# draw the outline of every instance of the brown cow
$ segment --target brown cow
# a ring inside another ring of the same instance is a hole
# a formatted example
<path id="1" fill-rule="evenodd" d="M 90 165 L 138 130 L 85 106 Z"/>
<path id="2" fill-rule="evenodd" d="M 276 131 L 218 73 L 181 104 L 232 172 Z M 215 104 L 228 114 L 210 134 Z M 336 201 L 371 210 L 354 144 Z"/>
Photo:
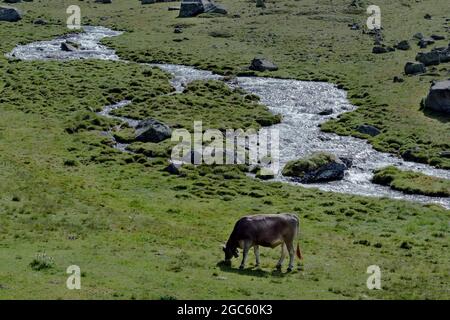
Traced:
<path id="1" fill-rule="evenodd" d="M 285 247 L 288 250 L 290 257 L 289 265 L 287 270 L 292 272 L 294 260 L 294 240 L 299 232 L 299 220 L 297 216 L 293 214 L 285 213 L 287 214 L 273 214 L 245 216 L 237 221 L 231 234 L 226 244 L 223 249 L 225 253 L 225 262 L 230 265 L 232 257 L 238 257 L 238 248 L 243 249 L 243 258 L 239 269 L 244 269 L 249 249 L 253 246 L 256 258 L 256 266 L 260 265 L 259 252 L 259 246 L 268 247 L 273 248 L 281 244 L 281 256 L 276 267 L 280 270 L 285 257 Z M 297 255 L 300 260 L 302 258 L 298 242 L 297 245 Z"/>

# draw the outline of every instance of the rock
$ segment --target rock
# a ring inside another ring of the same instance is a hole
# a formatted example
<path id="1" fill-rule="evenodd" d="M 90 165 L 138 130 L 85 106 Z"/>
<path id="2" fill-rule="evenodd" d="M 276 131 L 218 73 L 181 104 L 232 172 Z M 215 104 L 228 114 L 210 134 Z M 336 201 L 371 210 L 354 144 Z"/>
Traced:
<path id="1" fill-rule="evenodd" d="M 178 27 L 177 26 L 174 30 L 174 33 L 182 33 L 183 32 L 182 28 Z"/>
<path id="2" fill-rule="evenodd" d="M 22 15 L 20 11 L 14 8 L 6 7 L 0 7 L 0 21 L 15 22 L 16 22 L 22 19 Z"/>
<path id="3" fill-rule="evenodd" d="M 171 162 L 165 169 L 164 167 L 164 171 L 171 173 L 169 174 L 174 174 L 178 175 L 180 173 L 179 169 L 181 166 L 181 164 Z"/>
<path id="4" fill-rule="evenodd" d="M 424 102 L 424 107 L 430 110 L 443 113 L 450 115 L 450 80 L 446 80 L 444 81 L 440 81 L 435 83 L 431 88 L 427 97 Z"/>
<path id="5" fill-rule="evenodd" d="M 420 147 L 416 146 L 417 147 L 410 148 L 401 153 L 401 156 L 404 160 L 409 161 L 422 163 L 426 163 L 427 162 L 427 158 L 426 156 L 422 154 L 422 150 Z"/>
<path id="6" fill-rule="evenodd" d="M 433 17 L 429 14 L 425 14 L 424 19 L 431 20 L 432 18 Z"/>
<path id="7" fill-rule="evenodd" d="M 395 83 L 403 83 L 404 81 L 404 79 L 397 76 L 394 76 L 393 81 Z"/>
<path id="8" fill-rule="evenodd" d="M 402 40 L 404 41 L 400 41 L 398 44 L 397 43 L 394 47 L 399 50 L 407 50 L 411 49 L 411 47 L 408 41 L 406 40 Z"/>
<path id="9" fill-rule="evenodd" d="M 345 170 L 347 170 L 347 165 L 341 160 L 332 155 L 324 153 L 317 153 L 305 159 L 296 160 L 288 162 L 283 169 L 282 173 L 284 176 L 293 177 L 301 183 L 310 183 L 330 181 L 341 180 L 344 176 Z"/>
<path id="10" fill-rule="evenodd" d="M 69 42 L 65 41 L 67 42 L 62 42 L 60 47 L 62 51 L 71 52 L 76 51 L 79 49 L 76 46 L 76 44 Z"/>
<path id="11" fill-rule="evenodd" d="M 38 25 L 47 25 L 48 23 L 49 22 L 43 19 L 40 18 L 35 20 L 34 19 L 33 24 Z"/>
<path id="12" fill-rule="evenodd" d="M 431 51 L 432 52 L 437 52 L 439 55 L 440 63 L 443 63 L 450 62 L 450 46 L 447 48 L 436 48 Z"/>
<path id="13" fill-rule="evenodd" d="M 212 2 L 212 0 L 182 0 L 181 4 L 179 17 L 194 17 L 202 13 L 209 13 L 228 14 L 225 8 Z"/>
<path id="14" fill-rule="evenodd" d="M 349 157 L 339 157 L 340 160 L 344 163 L 348 170 L 349 169 L 350 169 L 353 164 L 353 159 Z"/>
<path id="15" fill-rule="evenodd" d="M 448 150 L 444 151 L 443 151 L 439 153 L 439 156 L 442 157 L 446 158 L 450 158 L 450 150 L 446 151 Z"/>
<path id="16" fill-rule="evenodd" d="M 437 35 L 434 34 L 432 35 L 431 36 L 432 39 L 437 41 L 441 40 L 445 40 L 445 36 Z"/>
<path id="17" fill-rule="evenodd" d="M 372 137 L 375 136 L 379 135 L 381 132 L 379 129 L 373 126 L 369 125 L 360 125 L 355 128 L 358 132 L 372 136 Z"/>
<path id="18" fill-rule="evenodd" d="M 436 41 L 431 38 L 425 38 L 421 39 L 418 43 L 418 46 L 421 48 L 427 48 L 428 45 L 436 43 L 434 42 Z"/>
<path id="19" fill-rule="evenodd" d="M 251 63 L 250 67 L 249 68 L 250 70 L 259 71 L 266 71 L 266 70 L 270 71 L 274 71 L 278 70 L 278 68 L 275 64 L 268 60 L 264 58 L 254 58 Z"/>
<path id="20" fill-rule="evenodd" d="M 422 63 L 426 66 L 435 65 L 439 65 L 440 63 L 440 58 L 441 54 L 439 52 L 435 51 L 430 51 L 432 52 L 425 53 L 421 52 L 417 54 L 416 59 L 416 61 L 418 61 Z"/>
<path id="21" fill-rule="evenodd" d="M 265 1 L 263 0 L 256 0 L 256 7 L 259 8 L 266 8 L 265 3 Z"/>
<path id="22" fill-rule="evenodd" d="M 426 72 L 426 69 L 425 64 L 421 63 L 419 63 L 407 62 L 404 68 L 404 71 L 406 75 L 412 75 L 424 73 Z"/>
<path id="23" fill-rule="evenodd" d="M 172 133 L 171 129 L 165 124 L 157 120 L 153 119 L 149 119 L 140 121 L 136 128 L 136 140 L 143 142 L 152 142 L 157 143 L 167 139 L 171 137 Z"/>
<path id="24" fill-rule="evenodd" d="M 319 112 L 318 114 L 321 115 L 329 115 L 333 114 L 334 110 L 332 108 L 328 108 L 326 109 L 325 109 Z"/>
<path id="25" fill-rule="evenodd" d="M 372 51 L 372 53 L 377 54 L 381 54 L 389 52 L 395 51 L 395 49 L 391 47 L 377 46 L 375 46 Z"/>
<path id="26" fill-rule="evenodd" d="M 348 25 L 349 26 L 351 30 L 360 30 L 360 25 L 357 23 L 353 23 Z"/>
<path id="27" fill-rule="evenodd" d="M 420 40 L 424 38 L 424 35 L 423 34 L 419 32 L 420 33 L 417 33 L 412 37 L 417 39 Z"/>

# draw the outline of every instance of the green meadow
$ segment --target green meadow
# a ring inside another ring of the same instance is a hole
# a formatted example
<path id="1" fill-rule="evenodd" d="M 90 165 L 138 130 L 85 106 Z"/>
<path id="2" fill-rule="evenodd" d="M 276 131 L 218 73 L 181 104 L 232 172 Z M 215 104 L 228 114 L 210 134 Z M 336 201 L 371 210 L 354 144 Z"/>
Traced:
<path id="1" fill-rule="evenodd" d="M 449 64 L 443 64 L 423 76 L 402 76 L 404 62 L 413 60 L 419 48 L 412 42 L 412 50 L 372 55 L 373 39 L 360 31 L 349 30 L 348 23 L 365 24 L 367 2 L 352 8 L 350 0 L 291 0 L 269 1 L 265 10 L 256 9 L 254 2 L 222 0 L 230 15 L 177 19 L 177 12 L 166 10 L 175 3 L 162 3 L 143 6 L 136 0 L 115 0 L 113 4 L 97 4 L 92 1 L 44 0 L 14 5 L 24 10 L 24 18 L 18 23 L 0 23 L 0 299 L 448 299 L 450 266 L 449 211 L 439 206 L 326 192 L 248 177 L 243 166 L 184 166 L 178 176 L 165 172 L 170 144 L 134 143 L 129 147 L 137 153 L 124 153 L 112 148 L 110 139 L 101 133 L 120 124 L 96 114 L 103 106 L 125 99 L 133 102 L 115 113 L 135 118 L 157 117 L 172 126 L 189 128 L 193 118 L 200 117 L 212 128 L 256 128 L 281 121 L 254 97 L 214 81 L 192 83 L 184 93 L 171 95 L 170 75 L 139 62 L 162 62 L 187 64 L 230 76 L 248 73 L 247 67 L 254 56 L 265 55 L 279 66 L 279 71 L 257 75 L 333 82 L 347 89 L 350 101 L 359 108 L 323 125 L 323 130 L 366 138 L 379 150 L 400 154 L 410 148 L 418 147 L 421 161 L 442 168 L 450 168 L 450 160 L 440 154 L 450 149 L 449 118 L 420 111 L 420 101 L 427 93 L 431 80 L 448 78 Z M 222 245 L 227 239 L 237 218 L 248 214 L 292 212 L 299 216 L 301 228 L 300 243 L 305 258 L 292 273 L 274 271 L 280 251 L 261 248 L 261 268 L 254 268 L 254 256 L 251 252 L 248 269 L 238 270 L 236 260 L 231 268 L 218 264 L 223 258 Z M 108 61 L 32 62 L 9 60 L 3 56 L 18 44 L 51 38 L 65 33 L 66 8 L 73 3 L 81 6 L 82 24 L 101 25 L 127 31 L 123 35 L 103 41 L 130 63 Z M 386 44 L 409 38 L 416 32 L 443 34 L 448 0 L 396 1 L 379 0 Z M 382 273 L 382 290 L 369 290 L 366 285 L 369 265 L 379 265 Z M 68 290 L 66 269 L 71 265 L 81 266 L 81 290 Z M 383 132 L 375 137 L 362 136 L 353 129 L 362 123 L 377 126 Z M 125 128 L 113 134 L 126 141 L 131 133 Z M 423 184 L 423 180 L 402 175 L 407 184 Z M 32 23 L 36 18 L 45 18 L 50 24 L 40 26 Z M 393 76 L 404 77 L 404 83 L 392 83 Z M 173 33 L 175 26 L 182 26 L 183 34 Z M 425 13 L 433 15 L 431 20 L 422 19 Z M 436 44 L 448 45 L 447 39 Z"/>

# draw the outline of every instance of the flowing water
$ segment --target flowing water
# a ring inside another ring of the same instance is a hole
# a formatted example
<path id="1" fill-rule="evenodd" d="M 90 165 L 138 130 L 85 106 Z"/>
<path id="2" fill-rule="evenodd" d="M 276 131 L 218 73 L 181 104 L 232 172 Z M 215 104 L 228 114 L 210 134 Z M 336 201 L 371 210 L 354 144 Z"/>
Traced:
<path id="1" fill-rule="evenodd" d="M 346 97 L 346 92 L 329 83 L 255 77 L 237 77 L 230 86 L 237 86 L 260 97 L 262 102 L 274 113 L 283 115 L 283 122 L 272 127 L 279 130 L 280 142 L 280 168 L 289 160 L 297 159 L 318 151 L 323 151 L 352 159 L 353 165 L 346 173 L 343 180 L 330 182 L 302 185 L 306 187 L 315 187 L 326 191 L 410 200 L 425 203 L 438 203 L 450 209 L 450 197 L 443 198 L 404 194 L 386 187 L 371 183 L 373 169 L 393 165 L 399 168 L 421 172 L 428 175 L 450 179 L 450 171 L 437 169 L 427 165 L 404 161 L 396 156 L 376 151 L 365 140 L 321 132 L 318 125 L 342 113 L 354 110 L 356 107 L 350 104 Z M 48 60 L 91 59 L 120 60 L 113 50 L 102 45 L 98 42 L 105 37 L 117 36 L 123 33 L 102 27 L 84 27 L 84 32 L 62 37 L 48 41 L 42 41 L 16 47 L 11 53 L 7 54 L 8 57 L 24 60 Z M 181 92 L 187 83 L 196 80 L 222 79 L 210 72 L 186 66 L 167 64 L 150 64 L 172 74 L 172 84 L 177 92 Z M 122 101 L 107 107 L 98 114 L 111 117 L 110 112 L 131 103 L 129 101 Z M 80 50 L 69 52 L 62 51 L 60 47 L 63 41 L 71 41 L 80 44 Z M 115 117 L 135 128 L 137 121 L 121 117 Z M 275 180 L 298 184 L 278 173 Z M 318 115 L 324 109 L 333 109 L 332 115 Z M 117 147 L 122 150 L 126 150 L 126 145 L 118 144 Z"/>

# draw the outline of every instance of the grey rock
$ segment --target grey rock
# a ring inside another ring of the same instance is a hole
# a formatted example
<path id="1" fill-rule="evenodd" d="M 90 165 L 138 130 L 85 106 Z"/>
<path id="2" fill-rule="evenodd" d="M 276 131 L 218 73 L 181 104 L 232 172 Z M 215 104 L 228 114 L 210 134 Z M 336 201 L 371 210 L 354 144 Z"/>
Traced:
<path id="1" fill-rule="evenodd" d="M 72 43 L 65 41 L 67 42 L 62 42 L 60 46 L 61 50 L 67 52 L 71 52 L 76 51 L 78 50 L 76 46 L 76 44 Z"/>
<path id="2" fill-rule="evenodd" d="M 264 58 L 254 58 L 251 63 L 250 67 L 249 68 L 250 70 L 259 71 L 274 71 L 278 70 L 278 68 L 275 64 L 268 60 Z"/>
<path id="3" fill-rule="evenodd" d="M 322 166 L 318 169 L 310 172 L 307 172 L 303 178 L 301 179 L 303 183 L 307 183 L 322 182 L 331 181 L 342 180 L 347 169 L 347 166 L 340 160 L 336 160 L 334 161 Z"/>
<path id="4" fill-rule="evenodd" d="M 376 54 L 380 54 L 387 53 L 388 51 L 386 47 L 379 46 L 375 46 L 374 48 L 373 46 L 372 53 Z"/>
<path id="5" fill-rule="evenodd" d="M 419 32 L 420 33 L 417 33 L 412 37 L 417 39 L 420 40 L 424 38 L 424 35 L 423 34 Z"/>
<path id="6" fill-rule="evenodd" d="M 404 71 L 406 75 L 412 75 L 424 73 L 426 72 L 426 68 L 425 64 L 421 63 L 419 63 L 407 62 L 404 68 Z"/>
<path id="7" fill-rule="evenodd" d="M 373 126 L 369 125 L 360 125 L 355 128 L 358 132 L 372 136 L 376 136 L 380 134 L 381 132 L 379 129 Z"/>
<path id="8" fill-rule="evenodd" d="M 38 25 L 47 25 L 48 23 L 49 22 L 43 19 L 40 18 L 35 20 L 34 19 L 33 24 Z"/>
<path id="9" fill-rule="evenodd" d="M 348 170 L 349 169 L 350 169 L 353 164 L 353 159 L 350 157 L 339 157 L 340 160 L 344 163 Z"/>
<path id="10" fill-rule="evenodd" d="M 439 153 L 439 156 L 442 157 L 446 158 L 450 158 L 450 150 L 446 151 L 448 150 L 444 151 L 443 151 Z"/>
<path id="11" fill-rule="evenodd" d="M 445 40 L 445 36 L 437 35 L 434 34 L 432 35 L 431 36 L 432 39 L 437 41 L 441 40 Z"/>
<path id="12" fill-rule="evenodd" d="M 411 47 L 408 41 L 406 40 L 402 40 L 404 41 L 400 41 L 398 44 L 397 43 L 394 47 L 399 50 L 407 50 L 411 49 Z"/>
<path id="13" fill-rule="evenodd" d="M 418 46 L 421 48 L 427 48 L 427 46 L 436 43 L 434 42 L 436 41 L 431 38 L 425 38 L 421 39 L 418 43 Z"/>
<path id="14" fill-rule="evenodd" d="M 169 174 L 174 174 L 178 175 L 180 172 L 180 170 L 181 164 L 176 164 L 172 162 L 165 168 L 164 167 L 164 171 L 171 173 Z"/>
<path id="15" fill-rule="evenodd" d="M 435 83 L 431 88 L 428 95 L 425 100 L 424 103 L 425 108 L 430 110 L 447 114 L 450 114 L 450 80 L 446 80 L 444 81 L 440 81 Z"/>
<path id="16" fill-rule="evenodd" d="M 228 14 L 225 8 L 215 3 L 211 0 L 182 0 L 180 10 L 179 17 L 194 17 L 202 13 L 209 13 Z"/>
<path id="17" fill-rule="evenodd" d="M 332 108 L 328 108 L 326 109 L 325 109 L 319 112 L 318 114 L 321 115 L 330 115 L 334 113 L 334 110 Z"/>
<path id="18" fill-rule="evenodd" d="M 263 0 L 256 0 L 256 7 L 259 8 L 266 8 L 265 3 L 265 1 Z"/>
<path id="19" fill-rule="evenodd" d="M 16 22 L 22 19 L 22 15 L 20 11 L 14 8 L 8 7 L 0 7 L 0 21 L 15 22 Z"/>
<path id="20" fill-rule="evenodd" d="M 416 59 L 416 61 L 418 61 L 422 63 L 426 66 L 435 65 L 439 65 L 441 60 L 440 59 L 441 55 L 439 52 L 435 51 L 430 51 L 432 52 L 425 53 L 421 52 L 417 54 Z"/>
<path id="21" fill-rule="evenodd" d="M 136 128 L 136 141 L 147 142 L 152 142 L 157 143 L 167 139 L 171 137 L 172 133 L 171 129 L 165 124 L 157 120 L 153 119 L 149 119 L 139 122 Z"/>

